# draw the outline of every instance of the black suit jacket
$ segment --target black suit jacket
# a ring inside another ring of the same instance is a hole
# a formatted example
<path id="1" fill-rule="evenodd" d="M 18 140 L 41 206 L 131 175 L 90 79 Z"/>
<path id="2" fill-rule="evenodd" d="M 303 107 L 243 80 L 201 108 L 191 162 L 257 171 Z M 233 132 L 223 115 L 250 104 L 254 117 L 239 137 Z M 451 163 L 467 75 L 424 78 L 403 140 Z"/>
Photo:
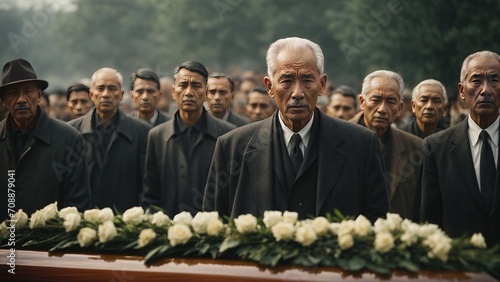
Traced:
<path id="1" fill-rule="evenodd" d="M 499 169 L 497 172 L 493 204 L 491 212 L 486 211 L 477 182 L 472 157 L 468 135 L 468 124 L 466 119 L 455 126 L 432 135 L 424 139 L 422 170 L 422 191 L 421 220 L 437 224 L 449 235 L 454 237 L 471 234 L 478 232 L 482 233 L 489 247 L 500 242 L 500 184 Z"/>
<path id="2" fill-rule="evenodd" d="M 250 123 L 250 119 L 246 117 L 239 115 L 230 110 L 229 111 L 229 115 L 227 119 L 228 122 L 235 125 L 235 126 L 239 127 Z"/>
<path id="3" fill-rule="evenodd" d="M 384 178 L 382 160 L 377 138 L 374 133 L 358 125 L 329 117 L 315 109 L 315 118 L 319 119 L 318 142 L 308 146 L 317 146 L 318 152 L 317 158 L 318 164 L 317 186 L 315 200 L 316 216 L 332 213 L 335 208 L 349 216 L 364 215 L 372 221 L 385 215 L 388 210 L 387 186 Z M 240 127 L 220 137 L 217 142 L 204 194 L 203 209 L 207 211 L 215 210 L 222 214 L 236 217 L 241 214 L 249 213 L 261 217 L 266 210 L 274 210 L 273 201 L 273 189 L 283 188 L 274 186 L 275 178 L 284 178 L 281 167 L 275 167 L 273 160 L 272 131 L 273 125 L 279 114 L 277 110 L 273 116 L 264 120 Z"/>

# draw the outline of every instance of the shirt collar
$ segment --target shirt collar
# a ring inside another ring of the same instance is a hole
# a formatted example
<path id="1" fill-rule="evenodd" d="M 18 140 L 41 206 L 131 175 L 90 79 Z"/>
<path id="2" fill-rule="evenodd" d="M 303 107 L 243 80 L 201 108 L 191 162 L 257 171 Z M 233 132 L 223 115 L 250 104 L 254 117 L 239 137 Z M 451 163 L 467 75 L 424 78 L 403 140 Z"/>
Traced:
<path id="1" fill-rule="evenodd" d="M 481 128 L 474 122 L 469 114 L 467 120 L 469 128 L 469 135 L 471 139 L 472 147 L 475 147 L 478 143 L 480 138 L 480 134 L 483 129 Z M 485 129 L 488 133 L 491 139 L 491 140 L 496 147 L 498 147 L 499 132 L 500 116 L 489 126 L 489 127 Z"/>
<path id="2" fill-rule="evenodd" d="M 314 118 L 314 110 L 311 117 L 309 121 L 298 133 L 300 136 L 305 147 L 307 148 L 309 140 L 310 140 L 310 133 L 312 125 Z M 279 120 L 283 133 L 283 135 L 285 139 L 285 144 L 289 144 L 290 140 L 295 132 L 294 132 L 286 126 L 282 119 L 279 111 L 277 112 Z"/>

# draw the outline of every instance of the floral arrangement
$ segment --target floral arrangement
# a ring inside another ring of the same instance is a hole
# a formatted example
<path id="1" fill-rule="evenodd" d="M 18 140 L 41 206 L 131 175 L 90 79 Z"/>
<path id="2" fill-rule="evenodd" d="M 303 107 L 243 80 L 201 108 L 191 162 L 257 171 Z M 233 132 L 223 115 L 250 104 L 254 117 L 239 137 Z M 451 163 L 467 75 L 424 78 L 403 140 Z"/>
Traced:
<path id="1" fill-rule="evenodd" d="M 263 218 L 259 219 L 250 214 L 242 215 L 234 219 L 220 217 L 217 212 L 199 212 L 193 217 L 189 212 L 181 212 L 171 219 L 161 211 L 151 214 L 145 213 L 141 207 L 134 207 L 117 216 L 110 208 L 88 210 L 81 213 L 73 206 L 58 210 L 57 201 L 34 213 L 29 217 L 22 209 L 0 225 L 0 234 L 4 247 L 13 246 L 8 243 L 11 228 L 15 228 L 15 248 L 42 249 L 51 252 L 66 250 L 80 250 L 143 255 L 146 265 L 165 256 L 201 256 L 234 258 L 255 261 L 263 265 L 272 266 L 282 263 L 307 267 L 324 266 L 338 267 L 347 271 L 361 271 L 366 270 L 385 275 L 393 270 L 404 270 L 416 272 L 422 269 L 485 272 L 498 277 L 500 270 L 500 245 L 487 248 L 482 234 L 475 234 L 469 238 L 450 239 L 436 224 L 417 224 L 394 214 L 388 213 L 385 219 L 380 217 L 374 224 L 361 215 L 354 219 L 346 218 L 336 211 L 335 217 L 330 216 L 298 221 L 298 214 L 294 212 L 266 211 Z"/>

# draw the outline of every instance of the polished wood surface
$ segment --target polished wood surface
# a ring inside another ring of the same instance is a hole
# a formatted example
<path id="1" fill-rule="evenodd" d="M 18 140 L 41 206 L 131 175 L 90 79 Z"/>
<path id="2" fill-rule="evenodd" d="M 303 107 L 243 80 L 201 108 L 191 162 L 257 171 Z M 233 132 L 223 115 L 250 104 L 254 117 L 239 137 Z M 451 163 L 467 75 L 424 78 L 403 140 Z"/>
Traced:
<path id="1" fill-rule="evenodd" d="M 368 272 L 357 273 L 345 272 L 335 268 L 322 267 L 311 269 L 289 266 L 280 266 L 273 268 L 264 267 L 252 262 L 235 260 L 192 258 L 165 258 L 152 265 L 145 265 L 142 257 L 121 255 L 61 253 L 50 254 L 46 252 L 36 251 L 16 250 L 15 274 L 8 273 L 9 267 L 7 257 L 10 251 L 4 249 L 0 251 L 0 281 L 362 281 L 493 281 L 497 281 L 486 274 L 459 272 L 441 272 L 423 271 L 417 274 L 399 271 L 394 272 L 389 275 L 378 275 Z"/>

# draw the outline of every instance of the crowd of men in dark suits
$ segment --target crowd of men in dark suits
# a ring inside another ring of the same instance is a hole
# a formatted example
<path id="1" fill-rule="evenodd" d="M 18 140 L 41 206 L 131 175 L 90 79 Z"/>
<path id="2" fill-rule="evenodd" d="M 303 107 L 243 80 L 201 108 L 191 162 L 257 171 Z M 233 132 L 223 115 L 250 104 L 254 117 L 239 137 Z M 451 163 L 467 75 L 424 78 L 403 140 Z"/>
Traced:
<path id="1" fill-rule="evenodd" d="M 7 117 L 0 122 L 0 181 L 4 187 L 13 182 L 11 194 L 5 188 L 0 198 L 5 205 L 2 219 L 8 218 L 7 207 L 10 201 L 29 214 L 57 200 L 60 207 L 75 206 L 81 211 L 94 207 L 111 207 L 121 212 L 138 204 L 152 211 L 160 208 L 171 217 L 180 212 L 214 211 L 233 217 L 248 213 L 261 217 L 266 210 L 296 211 L 300 218 L 325 215 L 337 209 L 346 216 L 364 215 L 373 222 L 391 211 L 411 220 L 436 223 L 453 237 L 481 232 L 489 247 L 500 242 L 500 178 L 496 169 L 499 157 L 500 55 L 489 51 L 476 52 L 465 59 L 460 73 L 459 94 L 469 107 L 469 115 L 458 125 L 445 129 L 440 120 L 446 110 L 446 90 L 438 80 L 425 80 L 414 88 L 411 107 L 416 117 L 402 130 L 393 126 L 403 107 L 404 80 L 399 74 L 386 70 L 373 71 L 364 78 L 361 94 L 355 96 L 345 88 L 332 103 L 343 104 L 345 120 L 327 115 L 316 107 L 317 101 L 327 90 L 323 53 L 319 45 L 306 39 L 293 37 L 278 40 L 270 45 L 266 54 L 267 74 L 263 80 L 264 88 L 254 95 L 248 109 L 259 110 L 249 118 L 242 117 L 230 109 L 234 94 L 234 81 L 222 72 L 209 75 L 204 65 L 195 61 L 184 62 L 175 68 L 171 92 L 177 108 L 172 116 L 164 115 L 156 107 L 161 95 L 160 78 L 151 69 L 139 69 L 131 75 L 131 96 L 137 110 L 128 116 L 118 108 L 124 95 L 122 74 L 112 68 L 101 68 L 92 75 L 89 88 L 76 85 L 69 86 L 67 100 L 74 118 L 67 123 L 49 117 L 39 106 L 42 91 L 48 87 L 48 82 L 38 78 L 31 64 L 22 58 L 5 63 L 0 90 L 0 100 L 8 111 Z M 361 108 L 356 115 L 346 104 L 345 98 L 354 100 L 353 109 Z M 340 105 L 331 112 L 343 112 Z M 85 102 L 86 93 L 91 103 Z"/>

